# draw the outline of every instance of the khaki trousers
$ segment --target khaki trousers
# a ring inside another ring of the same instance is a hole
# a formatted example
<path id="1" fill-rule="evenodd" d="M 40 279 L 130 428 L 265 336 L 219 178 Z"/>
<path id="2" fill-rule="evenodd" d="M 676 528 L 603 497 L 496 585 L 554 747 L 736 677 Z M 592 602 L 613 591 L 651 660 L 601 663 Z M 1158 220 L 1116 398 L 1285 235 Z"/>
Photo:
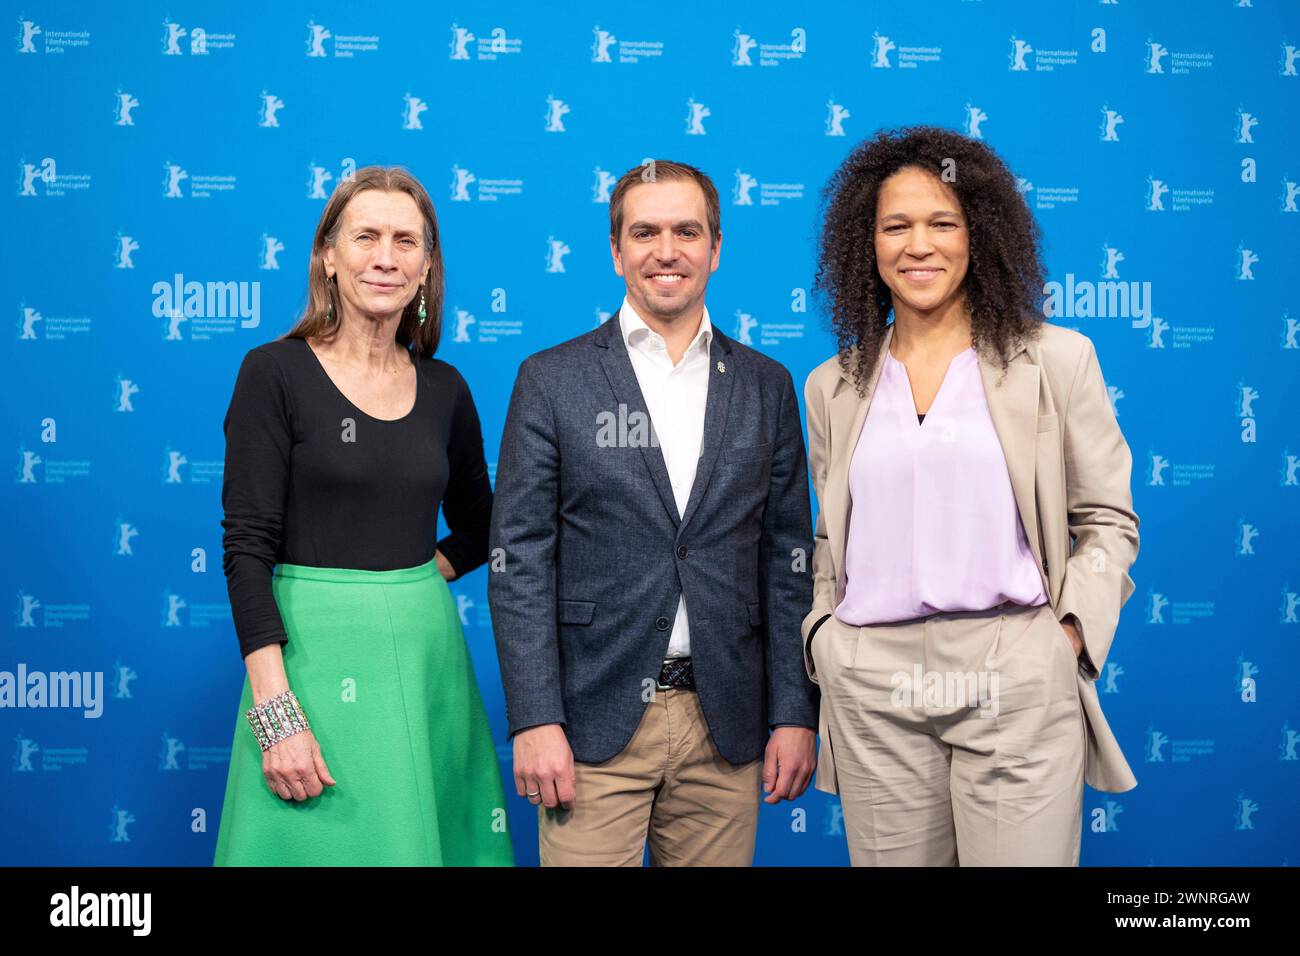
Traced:
<path id="1" fill-rule="evenodd" d="M 832 616 L 815 632 L 810 650 L 828 711 L 827 724 L 837 777 L 850 856 L 854 866 L 1034 865 L 1077 866 L 1079 858 L 1086 727 L 1076 680 L 1078 663 L 1069 640 L 1048 604 L 1032 608 L 1012 604 L 981 612 L 944 613 L 900 623 L 853 628 Z"/>
<path id="2" fill-rule="evenodd" d="M 539 807 L 539 845 L 541 866 L 641 866 L 648 838 L 651 866 L 751 866 L 753 861 L 761 786 L 762 759 L 734 766 L 719 754 L 711 738 L 695 690 L 659 689 L 624 751 L 603 763 L 575 763 L 575 800 L 571 809 Z"/>

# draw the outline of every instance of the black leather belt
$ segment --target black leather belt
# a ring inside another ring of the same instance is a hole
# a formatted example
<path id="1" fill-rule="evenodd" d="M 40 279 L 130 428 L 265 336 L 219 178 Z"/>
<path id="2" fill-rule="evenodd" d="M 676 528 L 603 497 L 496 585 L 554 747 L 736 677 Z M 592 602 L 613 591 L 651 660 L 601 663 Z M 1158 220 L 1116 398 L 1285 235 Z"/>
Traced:
<path id="1" fill-rule="evenodd" d="M 658 689 L 668 689 L 672 688 L 695 689 L 693 674 L 692 662 L 690 657 L 665 659 L 658 680 Z"/>

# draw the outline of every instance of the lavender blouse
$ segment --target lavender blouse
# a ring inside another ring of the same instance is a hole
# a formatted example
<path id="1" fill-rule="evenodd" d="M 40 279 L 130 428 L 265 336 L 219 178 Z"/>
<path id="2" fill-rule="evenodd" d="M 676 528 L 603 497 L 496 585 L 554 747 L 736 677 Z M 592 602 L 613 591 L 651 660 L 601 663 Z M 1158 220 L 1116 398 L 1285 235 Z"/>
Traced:
<path id="1" fill-rule="evenodd" d="M 846 550 L 846 593 L 835 614 L 844 623 L 861 626 L 908 620 L 940 612 L 987 610 L 1005 602 L 1033 606 L 1047 603 L 1046 594 L 1018 512 L 1002 448 L 990 415 L 974 347 L 954 356 L 925 420 L 919 424 L 906 368 L 888 352 L 850 464 L 849 481 L 852 506 Z"/>

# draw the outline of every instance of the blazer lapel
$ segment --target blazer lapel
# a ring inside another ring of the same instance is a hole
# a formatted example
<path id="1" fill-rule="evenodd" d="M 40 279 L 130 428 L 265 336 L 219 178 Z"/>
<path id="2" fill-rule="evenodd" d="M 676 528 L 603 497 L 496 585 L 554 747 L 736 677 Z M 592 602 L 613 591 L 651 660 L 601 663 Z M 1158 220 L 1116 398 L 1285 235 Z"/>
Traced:
<path id="1" fill-rule="evenodd" d="M 697 510 L 706 490 L 719 454 L 725 434 L 734 382 L 740 370 L 736 361 L 731 358 L 731 342 L 713 326 L 710 348 L 707 395 L 700 456 L 693 485 L 681 521 L 681 527 L 685 527 Z"/>
<path id="2" fill-rule="evenodd" d="M 1006 459 L 1011 485 L 1028 544 L 1042 571 L 1045 593 L 1051 594 L 1046 572 L 1043 568 L 1044 558 L 1040 544 L 1035 481 L 1037 432 L 1040 380 L 1040 369 L 1024 355 L 1025 346 L 1020 344 L 1012 356 L 1004 379 L 1000 366 L 987 359 L 983 352 L 979 352 L 979 366 L 990 414 Z"/>
<path id="3" fill-rule="evenodd" d="M 629 419 L 633 411 L 639 411 L 647 421 L 651 419 L 622 335 L 618 311 L 601 326 L 594 343 L 601 349 L 600 359 L 602 367 L 613 392 L 616 403 L 626 406 Z M 651 446 L 643 446 L 639 449 L 657 492 L 675 527 L 680 525 L 676 502 L 662 452 L 656 443 Z M 712 387 L 710 387 L 710 402 L 712 399 Z"/>

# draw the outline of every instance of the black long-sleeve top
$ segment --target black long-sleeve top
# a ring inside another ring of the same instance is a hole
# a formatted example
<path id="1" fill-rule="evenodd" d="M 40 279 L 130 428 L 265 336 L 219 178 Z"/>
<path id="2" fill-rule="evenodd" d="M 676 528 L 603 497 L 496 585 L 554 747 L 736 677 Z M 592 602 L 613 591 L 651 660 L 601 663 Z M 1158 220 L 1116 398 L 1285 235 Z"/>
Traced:
<path id="1" fill-rule="evenodd" d="M 270 585 L 276 563 L 369 570 L 388 570 L 425 564 L 440 550 L 460 576 L 486 562 L 492 498 L 478 416 L 465 381 L 453 367 L 438 359 L 411 357 L 417 369 L 417 400 L 408 416 L 390 421 L 372 418 L 350 402 L 334 384 L 304 339 L 290 338 L 264 344 L 249 351 L 242 363 L 224 425 L 227 443 L 223 487 L 223 560 L 235 628 L 243 657 L 261 647 L 288 639 Z M 451 534 L 437 541 L 437 514 L 440 504 Z"/>

